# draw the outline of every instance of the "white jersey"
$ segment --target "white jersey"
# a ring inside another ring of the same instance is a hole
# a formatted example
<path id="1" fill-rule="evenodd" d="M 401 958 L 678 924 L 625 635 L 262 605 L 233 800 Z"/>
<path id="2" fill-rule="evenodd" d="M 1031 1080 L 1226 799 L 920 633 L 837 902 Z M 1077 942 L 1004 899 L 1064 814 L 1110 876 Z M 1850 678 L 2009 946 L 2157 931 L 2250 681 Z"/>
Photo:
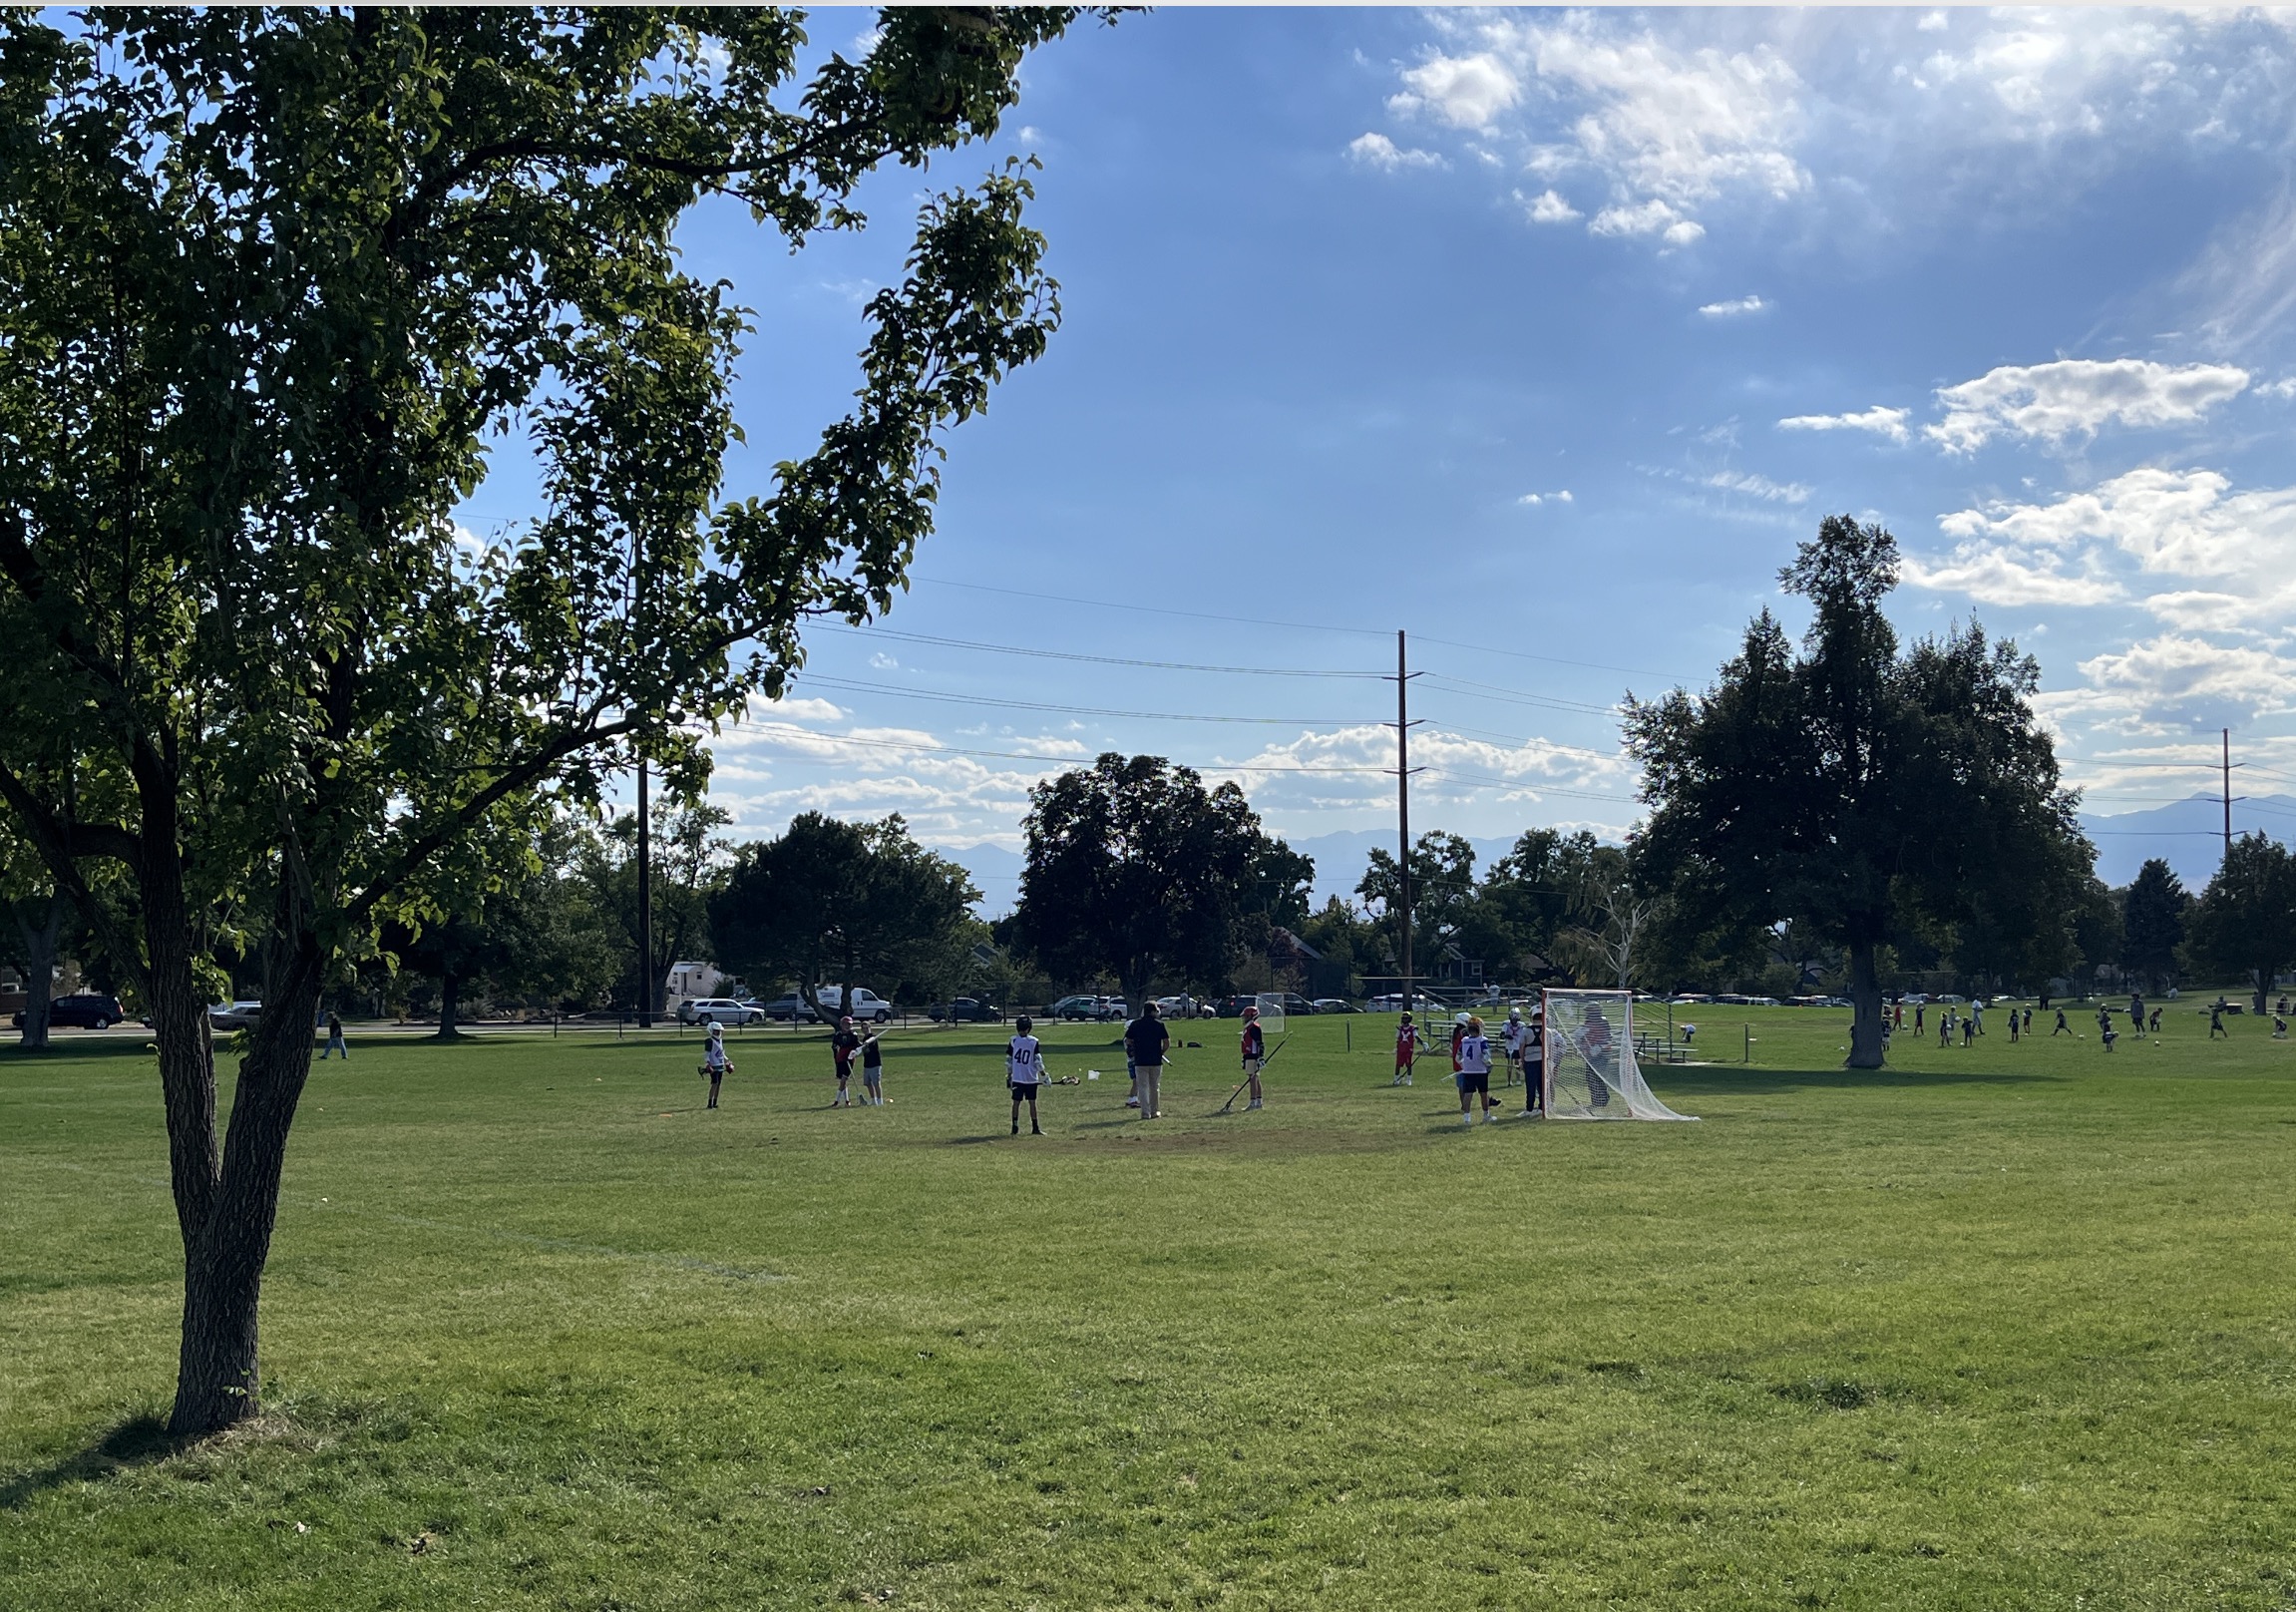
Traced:
<path id="1" fill-rule="evenodd" d="M 1008 1081 L 1018 1084 L 1039 1084 L 1044 1078 L 1044 1066 L 1040 1043 L 1034 1035 L 1013 1036 L 1008 1045 Z"/>
<path id="2" fill-rule="evenodd" d="M 1529 1031 L 1528 1026 L 1519 1019 L 1510 1019 L 1503 1028 L 1503 1040 L 1506 1051 L 1511 1055 L 1518 1056 L 1522 1053 Z"/>
<path id="3" fill-rule="evenodd" d="M 1461 1072 L 1487 1075 L 1490 1071 L 1490 1043 L 1486 1037 L 1477 1033 L 1469 1033 L 1461 1038 L 1458 1048 Z"/>

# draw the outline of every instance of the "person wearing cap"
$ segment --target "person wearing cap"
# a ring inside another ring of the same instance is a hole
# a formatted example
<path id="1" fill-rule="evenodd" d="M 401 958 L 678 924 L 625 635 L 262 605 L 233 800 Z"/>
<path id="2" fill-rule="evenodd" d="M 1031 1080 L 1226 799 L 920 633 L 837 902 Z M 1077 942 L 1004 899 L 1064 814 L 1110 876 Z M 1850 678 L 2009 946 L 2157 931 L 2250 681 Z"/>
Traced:
<path id="1" fill-rule="evenodd" d="M 718 1109 L 722 1078 L 732 1068 L 725 1054 L 721 1025 L 713 1020 L 708 1027 L 705 1045 L 705 1056 L 701 1071 L 710 1081 L 706 1108 Z"/>
<path id="2" fill-rule="evenodd" d="M 1459 1065 L 1455 1080 L 1459 1090 L 1463 1124 L 1471 1126 L 1474 1121 L 1472 1102 L 1475 1095 L 1480 1094 L 1485 1124 L 1495 1124 L 1499 1119 L 1489 1087 L 1491 1045 L 1484 1033 L 1484 1024 L 1479 1016 L 1470 1014 L 1462 1026 L 1454 1048 Z"/>
<path id="3" fill-rule="evenodd" d="M 1244 1008 L 1241 1036 L 1242 1069 L 1248 1080 L 1250 1091 L 1249 1109 L 1260 1109 L 1264 1106 L 1260 1072 L 1266 1055 L 1264 1030 L 1257 1005 Z"/>
<path id="4" fill-rule="evenodd" d="M 831 1039 L 837 1086 L 832 1106 L 854 1106 L 850 1083 L 853 1056 L 860 1049 L 861 1041 L 854 1028 L 854 1020 L 849 1014 L 840 1018 L 838 1027 Z"/>
<path id="5" fill-rule="evenodd" d="M 1418 1030 L 1409 1011 L 1405 1010 L 1401 1014 L 1395 1038 L 1395 1070 L 1391 1085 L 1413 1085 L 1412 1072 L 1418 1045 Z"/>

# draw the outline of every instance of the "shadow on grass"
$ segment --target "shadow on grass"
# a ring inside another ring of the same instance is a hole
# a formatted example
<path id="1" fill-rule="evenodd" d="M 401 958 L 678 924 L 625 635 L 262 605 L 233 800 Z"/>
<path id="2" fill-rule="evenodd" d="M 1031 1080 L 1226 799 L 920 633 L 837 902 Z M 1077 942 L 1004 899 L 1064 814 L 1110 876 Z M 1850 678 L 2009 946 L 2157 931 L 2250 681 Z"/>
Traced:
<path id="1" fill-rule="evenodd" d="M 1818 1088 L 1878 1090 L 1967 1085 L 2014 1085 L 2063 1083 L 2065 1076 L 2008 1072 L 1988 1072 L 1821 1069 L 1774 1069 L 1750 1066 L 1651 1066 L 1662 1098 L 1678 1093 L 1771 1093 Z"/>
<path id="2" fill-rule="evenodd" d="M 0 1511 L 18 1511 L 42 1493 L 70 1483 L 101 1478 L 163 1460 L 186 1449 L 193 1440 L 179 1438 L 168 1432 L 163 1416 L 145 1412 L 121 1422 L 93 1444 L 46 1467 L 23 1473 L 0 1484 Z"/>

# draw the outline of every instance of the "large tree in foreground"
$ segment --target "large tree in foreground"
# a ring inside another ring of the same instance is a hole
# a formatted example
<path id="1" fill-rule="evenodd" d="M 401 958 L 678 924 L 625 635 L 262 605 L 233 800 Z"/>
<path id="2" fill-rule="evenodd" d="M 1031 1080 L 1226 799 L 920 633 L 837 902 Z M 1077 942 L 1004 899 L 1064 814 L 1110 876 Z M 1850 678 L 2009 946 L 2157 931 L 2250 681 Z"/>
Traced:
<path id="1" fill-rule="evenodd" d="M 1135 1010 L 1157 983 L 1208 992 L 1226 989 L 1247 939 L 1264 868 L 1291 866 L 1292 852 L 1266 835 L 1238 785 L 1229 781 L 1207 791 L 1196 771 L 1156 757 L 1109 754 L 1087 767 L 1058 775 L 1032 788 L 1020 898 L 1011 923 L 1014 936 L 1057 978 L 1076 985 L 1111 975 Z"/>
<path id="2" fill-rule="evenodd" d="M 943 430 L 982 407 L 998 377 L 1041 353 L 1056 314 L 1018 171 L 923 197 L 905 271 L 869 301 L 858 403 L 752 500 L 721 499 L 741 311 L 680 267 L 673 232 L 705 198 L 796 247 L 818 231 L 861 227 L 854 187 L 888 163 L 913 168 L 995 129 L 1026 51 L 1068 24 L 1068 10 L 888 9 L 859 59 L 835 52 L 801 81 L 802 16 L 774 10 L 125 9 L 85 12 L 66 29 L 22 10 L 0 17 L 0 799 L 82 909 L 103 863 L 128 870 L 135 927 L 98 936 L 154 1016 L 186 1275 L 176 1431 L 217 1429 L 257 1409 L 257 1305 L 288 1134 L 311 1059 L 313 1007 L 431 867 L 452 864 L 482 824 L 501 835 L 639 756 L 690 775 L 696 731 L 781 688 L 810 613 L 860 620 L 888 607 L 931 521 Z M 224 1136 L 205 1013 L 210 915 L 243 898 L 263 913 L 266 1011 L 241 1060 Z M 502 432 L 527 434 L 540 460 L 539 519 L 474 555 L 453 522 Z M 107 783 L 122 809 L 91 813 L 39 780 L 73 768 Z"/>
<path id="3" fill-rule="evenodd" d="M 2030 969 L 2060 969 L 2071 959 L 2068 917 L 2092 881 L 2093 852 L 2075 824 L 2075 797 L 2061 787 L 2052 743 L 2031 709 L 2039 667 L 2008 642 L 1993 644 L 1975 623 L 1902 651 L 1882 607 L 1899 570 L 1895 540 L 1881 527 L 1829 516 L 1779 578 L 1786 592 L 1808 600 L 1814 612 L 1798 655 L 1766 608 L 1747 628 L 1741 649 L 1702 696 L 1679 689 L 1652 703 L 1629 699 L 1628 746 L 1645 769 L 1641 796 L 1653 810 L 1637 846 L 1641 865 L 1670 888 L 1676 922 L 1722 941 L 1793 919 L 1847 953 L 1853 1013 L 1850 1067 L 1882 1065 L 1879 950 L 1900 920 L 1977 925 Z"/>

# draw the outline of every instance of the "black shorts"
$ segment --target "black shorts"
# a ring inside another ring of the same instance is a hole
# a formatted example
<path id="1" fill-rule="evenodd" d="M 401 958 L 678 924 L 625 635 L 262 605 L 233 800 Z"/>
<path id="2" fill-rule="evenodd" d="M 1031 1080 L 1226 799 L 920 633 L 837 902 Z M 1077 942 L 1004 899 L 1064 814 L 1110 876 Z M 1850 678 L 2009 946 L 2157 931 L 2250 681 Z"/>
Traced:
<path id="1" fill-rule="evenodd" d="M 1460 1070 L 1454 1076 L 1461 1093 L 1471 1094 L 1479 1092 L 1487 1097 L 1489 1093 L 1489 1071 L 1472 1071 Z"/>
<path id="2" fill-rule="evenodd" d="M 1008 1081 L 1008 1089 L 1012 1099 L 1016 1102 L 1024 1099 L 1033 1102 L 1037 1091 L 1041 1082 Z"/>

